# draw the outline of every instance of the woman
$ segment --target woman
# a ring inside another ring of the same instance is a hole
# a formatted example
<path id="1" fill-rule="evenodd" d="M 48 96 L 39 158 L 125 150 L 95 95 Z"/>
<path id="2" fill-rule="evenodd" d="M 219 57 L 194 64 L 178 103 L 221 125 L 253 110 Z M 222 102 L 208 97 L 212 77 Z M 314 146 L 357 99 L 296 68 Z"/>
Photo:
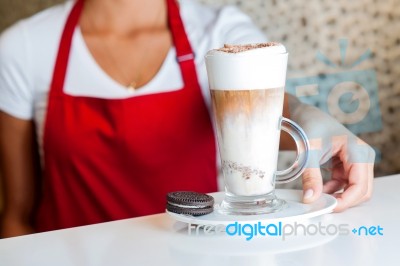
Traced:
<path id="1" fill-rule="evenodd" d="M 79 0 L 51 8 L 17 24 L 4 33 L 0 40 L 0 133 L 1 159 L 5 191 L 5 206 L 2 224 L 2 234 L 6 237 L 70 227 L 155 213 L 163 211 L 165 193 L 176 190 L 191 190 L 209 192 L 217 190 L 217 175 L 215 141 L 209 114 L 209 97 L 203 57 L 208 50 L 229 43 L 264 42 L 264 37 L 248 18 L 231 6 L 217 10 L 203 7 L 191 1 L 181 1 L 179 8 L 175 1 L 103 0 Z M 343 187 L 347 190 L 338 196 L 337 212 L 366 200 L 371 194 L 373 152 L 368 148 L 363 158 L 363 164 L 358 165 L 345 159 L 350 146 L 340 139 L 311 164 L 303 175 L 304 201 L 310 202 L 318 198 L 323 189 L 319 165 L 328 153 L 336 161 L 333 179 L 324 186 L 325 192 L 334 192 Z M 311 133 L 316 132 L 323 138 L 336 134 L 352 135 L 335 121 L 318 111 L 291 99 L 292 117 Z M 329 133 L 320 125 L 312 123 L 312 115 L 330 123 Z M 38 149 L 44 177 L 39 178 L 35 156 Z M 36 150 L 34 132 L 37 136 L 38 148 Z M 287 115 L 289 106 L 286 101 L 285 110 Z M 41 187 L 37 186 L 38 180 L 42 180 Z"/>

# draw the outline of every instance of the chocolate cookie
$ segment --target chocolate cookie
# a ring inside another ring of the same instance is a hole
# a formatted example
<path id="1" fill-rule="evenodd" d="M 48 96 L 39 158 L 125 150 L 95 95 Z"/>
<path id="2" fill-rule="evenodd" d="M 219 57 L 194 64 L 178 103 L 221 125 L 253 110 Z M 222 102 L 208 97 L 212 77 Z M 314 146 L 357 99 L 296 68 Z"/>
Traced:
<path id="1" fill-rule="evenodd" d="M 167 210 L 174 213 L 190 215 L 195 216 L 199 216 L 207 214 L 213 212 L 214 201 L 213 197 L 206 194 L 196 192 L 186 191 L 178 191 L 176 192 L 171 192 L 167 194 Z"/>

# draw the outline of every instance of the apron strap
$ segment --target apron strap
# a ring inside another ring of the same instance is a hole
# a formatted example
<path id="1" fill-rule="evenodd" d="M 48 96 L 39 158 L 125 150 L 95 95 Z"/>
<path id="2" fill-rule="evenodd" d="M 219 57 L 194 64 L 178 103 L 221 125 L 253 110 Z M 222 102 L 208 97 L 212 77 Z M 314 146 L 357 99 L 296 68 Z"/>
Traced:
<path id="1" fill-rule="evenodd" d="M 63 94 L 63 90 L 70 52 L 73 34 L 74 34 L 75 28 L 78 23 L 83 6 L 84 0 L 77 0 L 72 9 L 67 19 L 61 38 L 59 47 L 52 78 L 50 90 L 50 94 L 59 95 Z"/>
<path id="2" fill-rule="evenodd" d="M 192 49 L 183 24 L 179 10 L 178 4 L 177 0 L 167 0 L 169 28 L 172 34 L 173 41 L 176 51 L 176 59 L 180 66 L 181 74 L 185 85 L 191 87 L 195 86 L 199 86 L 195 65 L 194 58 L 195 60 L 195 55 Z"/>

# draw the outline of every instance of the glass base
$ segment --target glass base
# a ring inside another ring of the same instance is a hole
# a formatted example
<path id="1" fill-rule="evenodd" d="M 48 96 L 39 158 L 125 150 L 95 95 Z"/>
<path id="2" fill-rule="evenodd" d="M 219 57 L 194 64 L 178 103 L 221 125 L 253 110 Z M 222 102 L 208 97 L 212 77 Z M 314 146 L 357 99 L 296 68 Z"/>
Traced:
<path id="1" fill-rule="evenodd" d="M 265 195 L 255 196 L 235 196 L 227 194 L 226 193 L 225 198 L 220 205 L 218 210 L 221 214 L 228 215 L 258 215 L 272 213 L 282 210 L 287 204 L 285 200 L 279 199 L 276 197 L 274 192 Z"/>

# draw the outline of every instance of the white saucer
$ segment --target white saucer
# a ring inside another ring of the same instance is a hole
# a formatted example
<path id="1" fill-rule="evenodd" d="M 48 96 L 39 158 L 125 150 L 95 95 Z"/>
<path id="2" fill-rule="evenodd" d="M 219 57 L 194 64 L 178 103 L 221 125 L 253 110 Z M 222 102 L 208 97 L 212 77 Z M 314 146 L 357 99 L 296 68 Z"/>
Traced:
<path id="1" fill-rule="evenodd" d="M 309 204 L 302 204 L 302 196 L 303 192 L 300 190 L 280 189 L 276 189 L 275 193 L 277 197 L 283 199 L 287 202 L 287 206 L 285 208 L 278 212 L 260 215 L 225 215 L 218 212 L 218 209 L 220 204 L 224 198 L 225 193 L 223 192 L 209 193 L 213 196 L 215 201 L 214 212 L 206 215 L 194 217 L 195 216 L 172 213 L 167 210 L 166 212 L 174 219 L 181 222 L 193 224 L 221 225 L 227 225 L 234 222 L 256 223 L 262 221 L 266 221 L 270 223 L 281 221 L 294 221 L 303 220 L 322 215 L 327 213 L 331 213 L 335 207 L 337 203 L 336 199 L 332 196 L 327 194 L 322 194 L 320 198 L 314 202 Z"/>

